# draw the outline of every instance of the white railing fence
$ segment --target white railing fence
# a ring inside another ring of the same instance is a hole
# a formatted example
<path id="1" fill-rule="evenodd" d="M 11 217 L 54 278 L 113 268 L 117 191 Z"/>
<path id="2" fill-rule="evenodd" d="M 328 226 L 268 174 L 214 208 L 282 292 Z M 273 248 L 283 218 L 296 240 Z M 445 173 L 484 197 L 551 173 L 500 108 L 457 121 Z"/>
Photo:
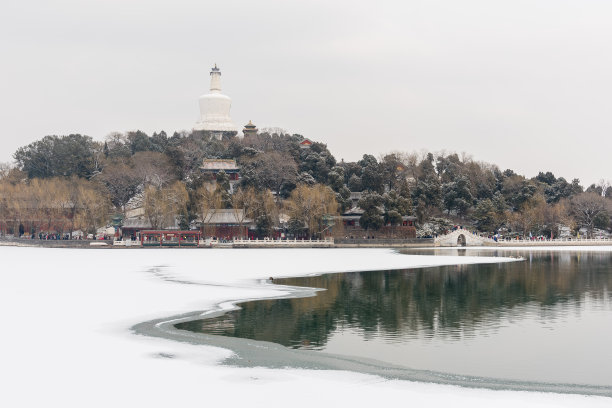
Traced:
<path id="1" fill-rule="evenodd" d="M 324 244 L 333 244 L 334 242 L 333 238 L 327 238 L 322 240 L 318 239 L 265 239 L 265 238 L 261 240 L 257 239 L 253 240 L 245 239 L 235 239 L 232 241 L 234 244 L 263 245 L 301 245 Z"/>
<path id="2" fill-rule="evenodd" d="M 200 240 L 200 245 L 203 246 L 275 246 L 297 246 L 304 245 L 302 246 L 323 245 L 333 245 L 334 241 L 333 238 L 327 238 L 322 240 L 318 239 L 266 239 L 268 238 L 260 239 L 246 239 L 236 238 L 238 239 L 226 240 L 212 239 Z"/>
<path id="3" fill-rule="evenodd" d="M 138 240 L 116 240 L 113 242 L 113 246 L 123 246 L 127 247 L 136 246 L 141 246 L 141 242 Z"/>
<path id="4" fill-rule="evenodd" d="M 470 235 L 479 239 L 491 242 L 504 243 L 526 243 L 549 242 L 580 242 L 582 243 L 595 242 L 599 243 L 604 242 L 608 242 L 612 243 L 612 238 L 605 237 L 587 238 L 566 237 L 562 238 L 553 238 L 539 237 L 516 239 L 518 238 L 498 238 L 497 240 L 487 235 L 481 235 L 465 229 L 458 229 L 450 232 L 450 233 L 436 237 L 436 241 L 440 241 L 446 238 L 449 238 L 461 234 Z"/>
<path id="5" fill-rule="evenodd" d="M 532 239 L 499 239 L 498 242 L 516 242 L 523 243 L 546 242 L 612 242 L 612 238 L 552 238 L 554 239 L 546 238 L 534 238 Z"/>
<path id="6" fill-rule="evenodd" d="M 334 242 L 333 238 L 327 238 L 322 240 L 318 239 L 235 239 L 226 240 L 224 239 L 209 239 L 202 239 L 198 241 L 198 246 L 207 247 L 215 246 L 220 247 L 245 246 L 319 246 L 332 246 Z M 136 240 L 115 240 L 112 245 L 114 246 L 133 247 L 139 247 L 142 245 L 140 241 Z"/>

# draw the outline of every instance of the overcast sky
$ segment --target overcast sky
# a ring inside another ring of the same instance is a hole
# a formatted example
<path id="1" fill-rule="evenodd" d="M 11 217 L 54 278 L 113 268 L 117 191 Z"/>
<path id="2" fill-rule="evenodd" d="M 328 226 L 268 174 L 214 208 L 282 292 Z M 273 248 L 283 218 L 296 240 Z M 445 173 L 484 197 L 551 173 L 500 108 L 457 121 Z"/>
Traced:
<path id="1" fill-rule="evenodd" d="M 210 67 L 216 62 L 222 70 L 223 92 L 232 98 L 232 118 L 241 127 L 251 119 L 259 127 L 277 126 L 327 144 L 337 159 L 356 160 L 364 153 L 380 154 L 392 151 L 456 151 L 533 177 L 540 170 L 551 170 L 558 176 L 579 177 L 584 185 L 612 177 L 612 2 L 608 0 L 502 0 L 306 1 L 100 0 L 3 0 L 0 16 L 0 161 L 9 161 L 16 148 L 51 134 L 83 133 L 102 141 L 109 132 L 140 129 L 147 132 L 191 129 L 199 116 L 197 98 L 208 90 Z"/>

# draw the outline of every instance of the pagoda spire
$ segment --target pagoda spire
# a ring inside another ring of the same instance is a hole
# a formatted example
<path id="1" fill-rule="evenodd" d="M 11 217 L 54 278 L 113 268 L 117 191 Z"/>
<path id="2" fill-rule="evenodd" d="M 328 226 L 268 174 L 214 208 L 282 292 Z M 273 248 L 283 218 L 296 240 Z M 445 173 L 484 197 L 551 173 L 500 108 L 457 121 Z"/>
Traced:
<path id="1" fill-rule="evenodd" d="M 211 69 L 210 76 L 211 76 L 210 89 L 211 92 L 221 92 L 221 72 L 216 63 L 215 62 L 215 66 Z"/>

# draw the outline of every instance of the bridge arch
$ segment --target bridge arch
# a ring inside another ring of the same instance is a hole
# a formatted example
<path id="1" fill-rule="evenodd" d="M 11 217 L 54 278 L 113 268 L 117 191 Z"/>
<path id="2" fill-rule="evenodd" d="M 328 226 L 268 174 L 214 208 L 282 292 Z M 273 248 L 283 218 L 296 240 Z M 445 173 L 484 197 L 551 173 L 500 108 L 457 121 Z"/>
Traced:
<path id="1" fill-rule="evenodd" d="M 465 247 L 467 244 L 466 238 L 464 234 L 459 234 L 457 238 L 457 246 L 461 247 Z"/>
<path id="2" fill-rule="evenodd" d="M 496 246 L 499 244 L 492 239 L 486 237 L 482 237 L 465 229 L 459 229 L 451 231 L 447 234 L 436 237 L 434 245 L 436 246 L 449 247 L 455 247 L 478 246 L 484 245 L 491 246 Z"/>

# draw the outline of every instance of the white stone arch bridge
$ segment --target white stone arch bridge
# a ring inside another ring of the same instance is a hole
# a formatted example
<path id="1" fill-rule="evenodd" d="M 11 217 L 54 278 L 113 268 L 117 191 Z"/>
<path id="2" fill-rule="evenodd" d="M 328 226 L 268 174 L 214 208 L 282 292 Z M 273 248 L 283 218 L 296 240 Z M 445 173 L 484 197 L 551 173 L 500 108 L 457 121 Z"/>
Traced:
<path id="1" fill-rule="evenodd" d="M 479 246 L 496 246 L 497 242 L 492 239 L 480 236 L 464 229 L 457 229 L 447 234 L 436 237 L 434 241 L 434 246 L 447 247 Z"/>

